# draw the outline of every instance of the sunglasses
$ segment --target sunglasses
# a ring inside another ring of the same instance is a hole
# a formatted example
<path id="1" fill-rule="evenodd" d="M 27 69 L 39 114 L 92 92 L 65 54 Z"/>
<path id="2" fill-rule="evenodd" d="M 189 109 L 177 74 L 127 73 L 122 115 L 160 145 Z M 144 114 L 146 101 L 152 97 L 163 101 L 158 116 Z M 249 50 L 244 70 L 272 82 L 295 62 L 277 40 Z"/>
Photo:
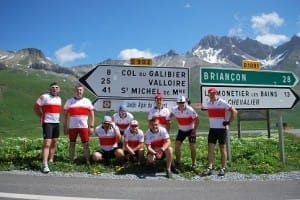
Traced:
<path id="1" fill-rule="evenodd" d="M 139 126 L 136 125 L 132 125 L 129 127 L 133 127 L 134 128 Z"/>

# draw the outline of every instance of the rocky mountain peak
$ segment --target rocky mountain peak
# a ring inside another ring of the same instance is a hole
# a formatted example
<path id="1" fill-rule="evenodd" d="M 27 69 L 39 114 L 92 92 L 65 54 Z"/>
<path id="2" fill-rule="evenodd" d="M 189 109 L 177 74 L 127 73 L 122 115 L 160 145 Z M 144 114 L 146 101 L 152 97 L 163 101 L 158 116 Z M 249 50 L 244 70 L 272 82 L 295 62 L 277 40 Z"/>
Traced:
<path id="1" fill-rule="evenodd" d="M 24 49 L 18 50 L 16 53 L 16 55 L 30 56 L 43 59 L 47 59 L 46 58 L 42 51 L 38 49 L 34 48 L 26 48 Z"/>

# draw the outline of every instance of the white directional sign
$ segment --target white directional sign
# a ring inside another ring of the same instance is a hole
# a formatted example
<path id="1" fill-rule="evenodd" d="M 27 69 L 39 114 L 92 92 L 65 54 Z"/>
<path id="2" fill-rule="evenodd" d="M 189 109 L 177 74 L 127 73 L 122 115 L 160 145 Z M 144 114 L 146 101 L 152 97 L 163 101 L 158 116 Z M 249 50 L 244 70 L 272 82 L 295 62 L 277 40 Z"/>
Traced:
<path id="1" fill-rule="evenodd" d="M 96 110 L 99 111 L 114 111 L 114 112 L 118 110 L 120 105 L 125 104 L 127 105 L 128 111 L 133 112 L 149 112 L 150 109 L 155 106 L 155 102 L 152 100 L 144 100 L 126 99 L 97 99 L 93 104 Z M 176 101 L 172 100 L 172 101 L 165 100 L 164 103 L 164 107 L 166 107 L 170 109 L 175 106 L 176 106 Z"/>
<path id="2" fill-rule="evenodd" d="M 101 98 L 109 98 L 116 99 L 120 98 L 127 99 L 153 99 L 154 96 L 159 93 L 164 95 L 166 99 L 176 99 L 180 95 L 189 96 L 189 68 L 167 67 L 146 67 L 110 65 L 99 65 L 78 80 L 92 91 L 96 95 Z"/>
<path id="3" fill-rule="evenodd" d="M 232 87 L 218 86 L 218 96 L 226 101 L 238 109 L 289 109 L 293 107 L 297 102 L 299 98 L 295 92 L 290 88 L 276 88 L 270 87 L 272 88 L 258 87 Z M 211 86 L 201 86 L 201 102 L 209 101 L 208 90 Z"/>

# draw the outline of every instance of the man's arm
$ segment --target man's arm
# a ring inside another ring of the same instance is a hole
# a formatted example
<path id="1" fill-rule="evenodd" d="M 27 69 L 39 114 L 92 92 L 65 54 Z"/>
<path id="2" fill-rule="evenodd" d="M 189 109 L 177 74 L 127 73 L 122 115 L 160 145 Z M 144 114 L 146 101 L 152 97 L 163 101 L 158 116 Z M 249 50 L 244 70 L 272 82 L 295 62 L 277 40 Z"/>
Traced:
<path id="1" fill-rule="evenodd" d="M 151 144 L 147 144 L 146 147 L 148 152 L 151 154 L 155 155 L 156 153 L 157 152 L 153 150 L 151 146 Z"/>
<path id="2" fill-rule="evenodd" d="M 237 110 L 232 106 L 230 109 L 230 117 L 229 122 L 231 122 L 236 118 L 237 114 Z"/>
<path id="3" fill-rule="evenodd" d="M 68 133 L 68 121 L 69 115 L 66 109 L 65 111 L 64 109 L 63 114 L 63 126 L 64 134 L 67 135 Z"/>
<path id="4" fill-rule="evenodd" d="M 42 117 L 42 111 L 40 106 L 36 103 L 35 103 L 33 107 L 33 109 L 36 115 L 40 118 Z"/>

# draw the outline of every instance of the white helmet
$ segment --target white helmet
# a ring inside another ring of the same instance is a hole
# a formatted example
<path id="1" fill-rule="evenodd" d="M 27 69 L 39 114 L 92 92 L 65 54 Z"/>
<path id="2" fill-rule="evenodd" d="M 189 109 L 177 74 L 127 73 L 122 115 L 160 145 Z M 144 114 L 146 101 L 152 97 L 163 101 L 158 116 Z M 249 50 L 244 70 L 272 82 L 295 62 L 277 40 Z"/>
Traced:
<path id="1" fill-rule="evenodd" d="M 185 96 L 179 96 L 177 99 L 177 103 L 182 103 L 186 102 L 186 100 Z"/>

